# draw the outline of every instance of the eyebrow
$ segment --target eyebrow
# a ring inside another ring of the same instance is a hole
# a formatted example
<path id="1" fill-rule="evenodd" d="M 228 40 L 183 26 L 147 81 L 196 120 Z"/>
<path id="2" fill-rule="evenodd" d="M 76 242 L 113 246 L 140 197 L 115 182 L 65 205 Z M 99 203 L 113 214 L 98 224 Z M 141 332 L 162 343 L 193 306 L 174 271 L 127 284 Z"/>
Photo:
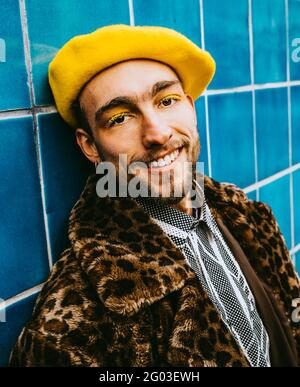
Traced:
<path id="1" fill-rule="evenodd" d="M 99 108 L 97 110 L 95 114 L 95 121 L 97 125 L 101 119 L 103 114 L 107 111 L 120 106 L 128 106 L 133 108 L 133 111 L 136 107 L 136 102 L 138 98 L 129 96 L 119 96 L 114 98 L 107 102 Z M 173 80 L 169 81 L 160 81 L 155 83 L 152 87 L 150 93 L 147 92 L 146 94 L 150 94 L 152 99 L 156 95 L 161 91 L 174 85 L 181 84 L 180 80 Z"/>

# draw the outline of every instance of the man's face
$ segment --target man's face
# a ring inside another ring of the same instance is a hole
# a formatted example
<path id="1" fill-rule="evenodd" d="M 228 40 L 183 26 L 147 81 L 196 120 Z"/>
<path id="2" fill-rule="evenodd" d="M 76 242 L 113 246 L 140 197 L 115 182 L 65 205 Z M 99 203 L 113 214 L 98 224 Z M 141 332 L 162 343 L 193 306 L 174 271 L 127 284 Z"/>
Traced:
<path id="1" fill-rule="evenodd" d="M 184 93 L 182 86 L 176 74 L 170 67 L 159 62 L 145 59 L 137 59 L 119 63 L 103 71 L 93 78 L 84 88 L 80 97 L 80 102 L 93 133 L 94 142 L 84 141 L 83 130 L 77 129 L 77 140 L 86 156 L 93 162 L 108 161 L 113 163 L 119 174 L 119 155 L 127 155 L 127 165 L 137 162 L 142 162 L 148 165 L 144 168 L 140 168 L 137 172 L 142 183 L 154 192 L 167 200 L 176 202 L 174 195 L 175 187 L 179 193 L 188 180 L 192 179 L 186 161 L 194 165 L 198 158 L 200 148 L 194 104 L 193 99 Z M 128 182 L 134 176 L 130 174 L 128 178 Z"/>

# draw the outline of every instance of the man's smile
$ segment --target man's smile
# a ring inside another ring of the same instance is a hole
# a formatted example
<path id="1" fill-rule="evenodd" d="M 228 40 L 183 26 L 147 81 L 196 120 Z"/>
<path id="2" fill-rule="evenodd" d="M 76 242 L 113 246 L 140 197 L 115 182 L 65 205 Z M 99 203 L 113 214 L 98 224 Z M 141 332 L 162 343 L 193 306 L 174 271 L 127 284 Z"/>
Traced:
<path id="1" fill-rule="evenodd" d="M 160 157 L 148 163 L 147 162 L 149 172 L 155 171 L 157 172 L 162 171 L 166 171 L 171 169 L 181 154 L 182 152 L 183 147 L 180 147 L 167 153 L 164 157 Z"/>

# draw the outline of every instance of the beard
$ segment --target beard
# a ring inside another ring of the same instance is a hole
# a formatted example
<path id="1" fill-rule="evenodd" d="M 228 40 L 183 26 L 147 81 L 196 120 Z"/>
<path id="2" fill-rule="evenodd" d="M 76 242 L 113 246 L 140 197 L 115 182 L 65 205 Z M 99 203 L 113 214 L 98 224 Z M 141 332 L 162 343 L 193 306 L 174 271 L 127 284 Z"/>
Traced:
<path id="1" fill-rule="evenodd" d="M 99 143 L 95 142 L 101 161 L 109 162 L 113 164 L 116 171 L 116 192 L 120 193 L 120 183 L 126 178 L 127 192 L 127 196 L 137 197 L 129 189 L 134 180 L 139 191 L 144 193 L 141 197 L 151 197 L 153 200 L 162 202 L 169 205 L 175 205 L 181 202 L 190 192 L 192 186 L 192 182 L 196 175 L 196 163 L 201 149 L 198 133 L 192 142 L 189 138 L 184 138 L 172 140 L 163 146 L 157 146 L 152 148 L 145 154 L 134 158 L 130 163 L 142 163 L 145 165 L 153 160 L 158 158 L 160 154 L 180 148 L 181 152 L 178 158 L 184 154 L 184 161 L 175 160 L 177 170 L 181 168 L 183 169 L 176 174 L 174 170 L 170 170 L 169 174 L 161 171 L 153 173 L 149 182 L 148 175 L 148 168 L 141 168 L 139 174 L 132 173 L 128 173 L 127 155 L 126 162 L 120 162 L 120 156 L 112 157 L 107 155 Z M 153 184 L 153 177 L 155 177 L 155 184 Z"/>

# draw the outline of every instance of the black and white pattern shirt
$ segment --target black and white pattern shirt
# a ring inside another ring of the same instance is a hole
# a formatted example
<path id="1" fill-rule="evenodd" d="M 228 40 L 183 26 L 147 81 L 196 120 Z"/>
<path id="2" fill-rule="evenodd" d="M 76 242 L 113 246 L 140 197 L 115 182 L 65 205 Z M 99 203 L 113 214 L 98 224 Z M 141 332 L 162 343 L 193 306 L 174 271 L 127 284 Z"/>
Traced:
<path id="1" fill-rule="evenodd" d="M 270 367 L 269 338 L 262 321 L 258 313 L 253 295 L 242 271 L 223 237 L 215 220 L 212 215 L 202 192 L 202 205 L 198 209 L 199 216 L 191 216 L 156 199 L 139 197 L 135 199 L 143 208 L 158 224 L 184 254 L 188 263 L 197 275 L 203 287 L 219 312 L 222 319 L 233 335 L 243 351 L 251 365 L 255 367 Z"/>

